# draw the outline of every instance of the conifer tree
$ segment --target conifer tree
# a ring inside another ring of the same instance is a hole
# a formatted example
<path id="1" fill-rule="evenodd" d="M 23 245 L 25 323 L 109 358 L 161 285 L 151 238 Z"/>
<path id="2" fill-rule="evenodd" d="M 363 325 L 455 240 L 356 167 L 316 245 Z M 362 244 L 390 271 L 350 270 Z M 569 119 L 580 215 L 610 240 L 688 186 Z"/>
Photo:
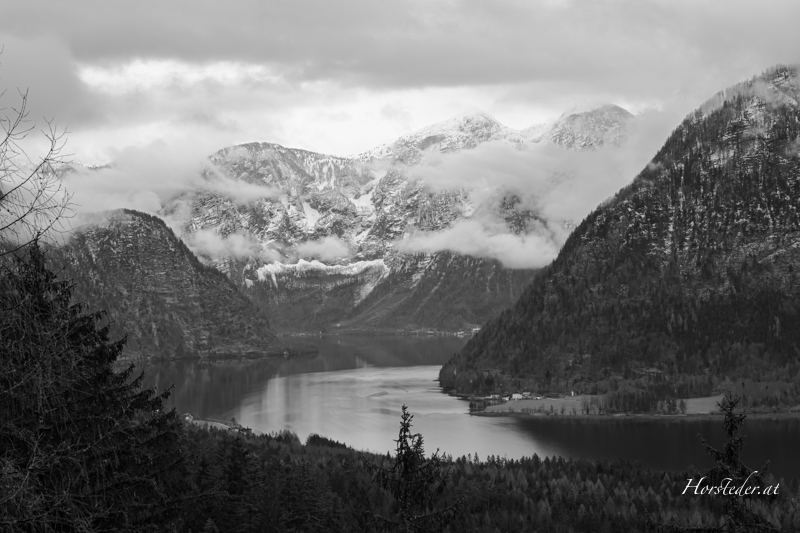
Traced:
<path id="1" fill-rule="evenodd" d="M 740 434 L 746 415 L 736 411 L 742 398 L 726 395 L 718 405 L 724 414 L 723 428 L 726 433 L 727 439 L 722 450 L 718 450 L 707 443 L 703 437 L 698 435 L 703 445 L 716 464 L 708 473 L 709 483 L 719 485 L 726 480 L 731 480 L 731 486 L 740 487 L 744 484 L 766 486 L 765 477 L 769 467 L 769 460 L 757 471 L 746 466 L 740 458 L 745 436 Z M 728 499 L 725 508 L 725 525 L 719 530 L 733 532 L 778 531 L 766 518 L 753 509 L 754 497 L 736 496 Z M 763 500 L 765 496 L 755 496 Z"/>
<path id="2" fill-rule="evenodd" d="M 752 470 L 742 462 L 741 455 L 744 439 L 740 432 L 745 420 L 746 415 L 737 411 L 741 397 L 726 395 L 718 405 L 724 414 L 723 428 L 726 433 L 727 439 L 721 451 L 708 444 L 702 435 L 697 434 L 703 446 L 716 463 L 701 480 L 708 487 L 731 487 L 730 492 L 735 492 L 733 488 L 757 485 L 763 488 L 768 485 L 765 480 L 769 465 L 769 460 L 760 470 Z M 719 526 L 704 526 L 697 524 L 687 527 L 659 523 L 651 518 L 650 522 L 661 531 L 671 531 L 705 533 L 742 533 L 764 531 L 781 531 L 763 513 L 758 511 L 754 505 L 755 501 L 753 496 L 742 494 L 718 494 L 719 497 L 727 498 L 724 508 L 724 513 Z M 771 497 L 760 494 L 754 497 L 768 501 Z"/>
<path id="3" fill-rule="evenodd" d="M 413 416 L 407 410 L 407 406 L 403 405 L 395 458 L 392 467 L 388 468 L 369 463 L 367 465 L 375 481 L 385 490 L 389 491 L 395 499 L 397 509 L 395 518 L 376 517 L 383 530 L 388 531 L 413 532 L 428 532 L 441 531 L 461 507 L 461 502 L 457 500 L 453 505 L 437 509 L 437 501 L 444 493 L 448 485 L 448 474 L 443 465 L 437 451 L 426 460 L 424 453 L 423 438 L 420 433 L 411 433 L 411 423 Z"/>
<path id="4" fill-rule="evenodd" d="M 174 411 L 162 412 L 162 403 L 168 394 L 141 389 L 143 374 L 133 378 L 133 365 L 118 371 L 113 367 L 124 346 L 125 338 L 114 342 L 108 339 L 108 326 L 101 326 L 103 312 L 87 313 L 83 304 L 71 304 L 72 286 L 46 267 L 44 254 L 34 242 L 23 256 L 0 264 L 0 475 L 0 530 L 48 531 L 155 530 L 164 528 L 172 518 L 177 466 L 180 462 L 178 424 Z"/>

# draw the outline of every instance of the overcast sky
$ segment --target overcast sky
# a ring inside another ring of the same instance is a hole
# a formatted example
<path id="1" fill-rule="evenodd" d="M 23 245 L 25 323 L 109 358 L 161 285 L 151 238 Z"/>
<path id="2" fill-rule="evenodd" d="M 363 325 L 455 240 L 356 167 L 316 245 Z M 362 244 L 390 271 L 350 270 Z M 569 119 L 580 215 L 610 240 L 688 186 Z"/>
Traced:
<path id="1" fill-rule="evenodd" d="M 110 160 L 122 149 L 154 143 L 187 143 L 209 152 L 228 145 L 257 140 L 341 155 L 362 151 L 426 125 L 471 109 L 485 110 L 507 125 L 518 128 L 553 119 L 575 104 L 614 102 L 634 112 L 654 106 L 672 109 L 678 115 L 687 113 L 716 91 L 754 75 L 777 63 L 797 62 L 800 55 L 800 3 L 795 0 L 762 2 L 641 1 L 468 1 L 280 0 L 227 2 L 196 0 L 109 2 L 105 0 L 5 0 L 0 19 L 0 42 L 5 48 L 0 60 L 0 88 L 9 89 L 2 104 L 13 104 L 15 88 L 29 88 L 33 116 L 50 116 L 70 128 L 70 151 L 86 161 Z"/>

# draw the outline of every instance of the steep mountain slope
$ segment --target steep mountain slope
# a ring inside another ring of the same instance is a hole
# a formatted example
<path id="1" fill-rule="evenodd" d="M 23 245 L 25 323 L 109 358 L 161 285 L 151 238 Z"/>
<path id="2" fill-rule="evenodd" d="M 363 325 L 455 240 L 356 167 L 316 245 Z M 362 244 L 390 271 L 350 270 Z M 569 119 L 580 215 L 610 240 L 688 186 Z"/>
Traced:
<path id="1" fill-rule="evenodd" d="M 128 334 L 128 341 L 123 357 L 127 359 L 183 357 L 219 358 L 244 356 L 253 357 L 282 353 L 284 347 L 270 331 L 266 314 L 245 297 L 225 275 L 202 264 L 159 218 L 133 211 L 121 210 L 107 213 L 75 235 L 66 246 L 51 250 L 49 254 L 54 263 L 64 269 L 64 276 L 74 281 L 76 285 L 74 296 L 77 301 L 90 302 L 93 308 L 105 309 L 113 322 L 112 337 Z"/>
<path id="2" fill-rule="evenodd" d="M 525 385 L 550 390 L 612 391 L 624 380 L 637 380 L 684 394 L 707 393 L 724 378 L 764 381 L 777 380 L 800 381 L 800 160 L 800 95 L 796 68 L 778 67 L 720 94 L 689 117 L 672 134 L 650 164 L 627 187 L 588 216 L 570 236 L 554 263 L 540 272 L 515 304 L 491 322 L 440 370 L 441 384 L 464 391 Z M 780 402 L 781 388 L 773 387 L 769 401 Z"/>
<path id="3" fill-rule="evenodd" d="M 539 125 L 517 132 L 484 113 L 472 113 L 427 127 L 391 143 L 347 159 L 262 143 L 253 143 L 224 149 L 210 157 L 217 170 L 233 178 L 283 191 L 279 200 L 259 200 L 243 204 L 215 193 L 203 192 L 179 199 L 184 209 L 170 208 L 183 213 L 183 232 L 189 236 L 198 231 L 212 231 L 221 236 L 243 235 L 273 257 L 279 253 L 281 257 L 269 265 L 270 276 L 263 276 L 265 259 L 257 254 L 203 258 L 227 274 L 256 301 L 265 302 L 275 327 L 281 330 L 318 330 L 337 322 L 353 328 L 426 329 L 460 330 L 481 324 L 517 299 L 535 271 L 506 269 L 496 260 L 457 256 L 451 253 L 405 254 L 394 249 L 394 242 L 414 231 L 441 231 L 475 211 L 468 190 L 435 191 L 410 175 L 426 154 L 467 150 L 489 141 L 504 142 L 523 148 L 542 141 L 561 143 L 575 149 L 589 149 L 622 143 L 630 115 L 614 105 L 585 113 L 564 115 L 552 125 Z M 497 218 L 512 232 L 523 232 L 528 221 L 539 220 L 536 213 L 517 209 L 510 197 L 498 207 Z M 340 252 L 297 266 L 298 252 L 307 243 L 333 239 Z M 491 288 L 476 293 L 471 287 Z M 436 298 L 428 293 L 436 287 Z"/>
<path id="4" fill-rule="evenodd" d="M 390 329 L 400 323 L 411 329 L 426 329 L 431 328 L 449 331 L 463 330 L 484 323 L 488 317 L 497 315 L 519 296 L 533 275 L 533 270 L 504 268 L 499 262 L 446 252 L 431 254 L 397 254 L 385 279 L 344 316 L 339 327 Z"/>

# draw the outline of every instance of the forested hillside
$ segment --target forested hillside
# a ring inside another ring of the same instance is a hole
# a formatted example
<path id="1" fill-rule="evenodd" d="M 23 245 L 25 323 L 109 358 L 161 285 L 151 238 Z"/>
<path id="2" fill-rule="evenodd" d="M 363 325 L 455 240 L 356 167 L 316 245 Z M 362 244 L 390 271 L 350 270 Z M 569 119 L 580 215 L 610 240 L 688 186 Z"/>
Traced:
<path id="1" fill-rule="evenodd" d="M 122 355 L 123 359 L 189 357 L 218 358 L 280 354 L 285 348 L 270 331 L 266 312 L 257 308 L 226 276 L 212 267 L 204 266 L 162 220 L 153 216 L 130 210 L 119 210 L 103 214 L 74 234 L 66 246 L 53 249 L 48 254 L 49 260 L 59 269 L 63 268 L 62 275 L 74 281 L 76 300 L 89 302 L 106 310 L 112 323 L 110 332 L 117 337 L 127 333 L 128 342 Z"/>
<path id="2" fill-rule="evenodd" d="M 800 308 L 800 113 L 797 68 L 781 66 L 719 94 L 683 121 L 644 170 L 623 190 L 588 216 L 570 236 L 556 260 L 536 276 L 515 305 L 487 324 L 440 372 L 441 384 L 463 391 L 526 385 L 544 389 L 608 392 L 628 383 L 639 389 L 658 387 L 671 394 L 692 395 L 706 394 L 730 380 L 745 378 L 763 383 L 758 401 L 770 405 L 800 402 Z"/>

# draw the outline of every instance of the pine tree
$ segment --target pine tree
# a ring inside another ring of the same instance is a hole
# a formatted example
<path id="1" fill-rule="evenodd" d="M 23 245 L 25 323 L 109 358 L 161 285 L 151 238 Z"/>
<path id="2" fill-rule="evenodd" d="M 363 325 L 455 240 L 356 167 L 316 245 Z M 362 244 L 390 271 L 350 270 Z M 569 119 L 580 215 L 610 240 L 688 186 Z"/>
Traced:
<path id="1" fill-rule="evenodd" d="M 766 486 L 765 477 L 769 467 L 769 461 L 759 470 L 753 470 L 745 465 L 741 459 L 744 437 L 740 434 L 746 415 L 736 411 L 742 398 L 726 395 L 718 405 L 724 414 L 723 428 L 727 434 L 727 439 L 721 451 L 708 444 L 702 436 L 698 435 L 705 449 L 717 464 L 707 474 L 710 484 L 720 485 L 726 479 L 731 479 L 731 486 L 739 487 L 749 480 L 751 485 Z M 725 526 L 721 531 L 737 532 L 778 531 L 766 518 L 753 510 L 749 504 L 754 500 L 748 496 L 728 497 L 725 508 Z"/>
<path id="2" fill-rule="evenodd" d="M 742 487 L 746 482 L 748 486 L 757 485 L 763 488 L 767 485 L 765 478 L 769 465 L 769 460 L 759 471 L 750 469 L 740 460 L 744 437 L 740 434 L 746 415 L 736 411 L 742 398 L 726 395 L 718 405 L 724 414 L 723 428 L 727 436 L 722 452 L 708 444 L 702 435 L 698 435 L 702 444 L 717 464 L 705 474 L 703 480 L 708 487 L 715 486 Z M 698 523 L 685 527 L 660 523 L 651 517 L 649 522 L 660 531 L 667 531 L 717 533 L 742 533 L 764 531 L 780 531 L 768 518 L 757 512 L 750 504 L 753 500 L 751 496 L 724 494 L 719 497 L 727 498 L 720 526 L 703 526 Z M 767 500 L 767 496 L 759 495 L 760 499 Z"/>
<path id="3" fill-rule="evenodd" d="M 46 268 L 44 255 L 35 242 L 24 255 L 0 265 L 0 386 L 0 470 L 4 482 L 0 488 L 0 530 L 61 531 L 137 530 L 162 529 L 173 517 L 170 511 L 176 511 L 173 496 L 178 482 L 177 467 L 180 462 L 178 423 L 174 411 L 162 412 L 162 404 L 168 393 L 157 394 L 152 390 L 141 390 L 143 375 L 133 378 L 133 365 L 117 372 L 113 367 L 124 346 L 125 339 L 113 342 L 108 339 L 108 325 L 100 327 L 103 312 L 86 313 L 83 304 L 70 304 L 72 287 Z"/>
<path id="4" fill-rule="evenodd" d="M 400 428 L 393 467 L 385 468 L 368 462 L 367 467 L 373 475 L 373 479 L 385 490 L 389 491 L 394 498 L 397 505 L 396 519 L 376 517 L 384 531 L 427 532 L 441 531 L 461 507 L 461 502 L 457 500 L 453 505 L 437 509 L 436 502 L 444 493 L 448 485 L 448 475 L 437 452 L 427 459 L 424 454 L 423 437 L 418 433 L 411 433 L 411 422 L 414 416 L 407 412 L 407 406 L 403 405 Z"/>

